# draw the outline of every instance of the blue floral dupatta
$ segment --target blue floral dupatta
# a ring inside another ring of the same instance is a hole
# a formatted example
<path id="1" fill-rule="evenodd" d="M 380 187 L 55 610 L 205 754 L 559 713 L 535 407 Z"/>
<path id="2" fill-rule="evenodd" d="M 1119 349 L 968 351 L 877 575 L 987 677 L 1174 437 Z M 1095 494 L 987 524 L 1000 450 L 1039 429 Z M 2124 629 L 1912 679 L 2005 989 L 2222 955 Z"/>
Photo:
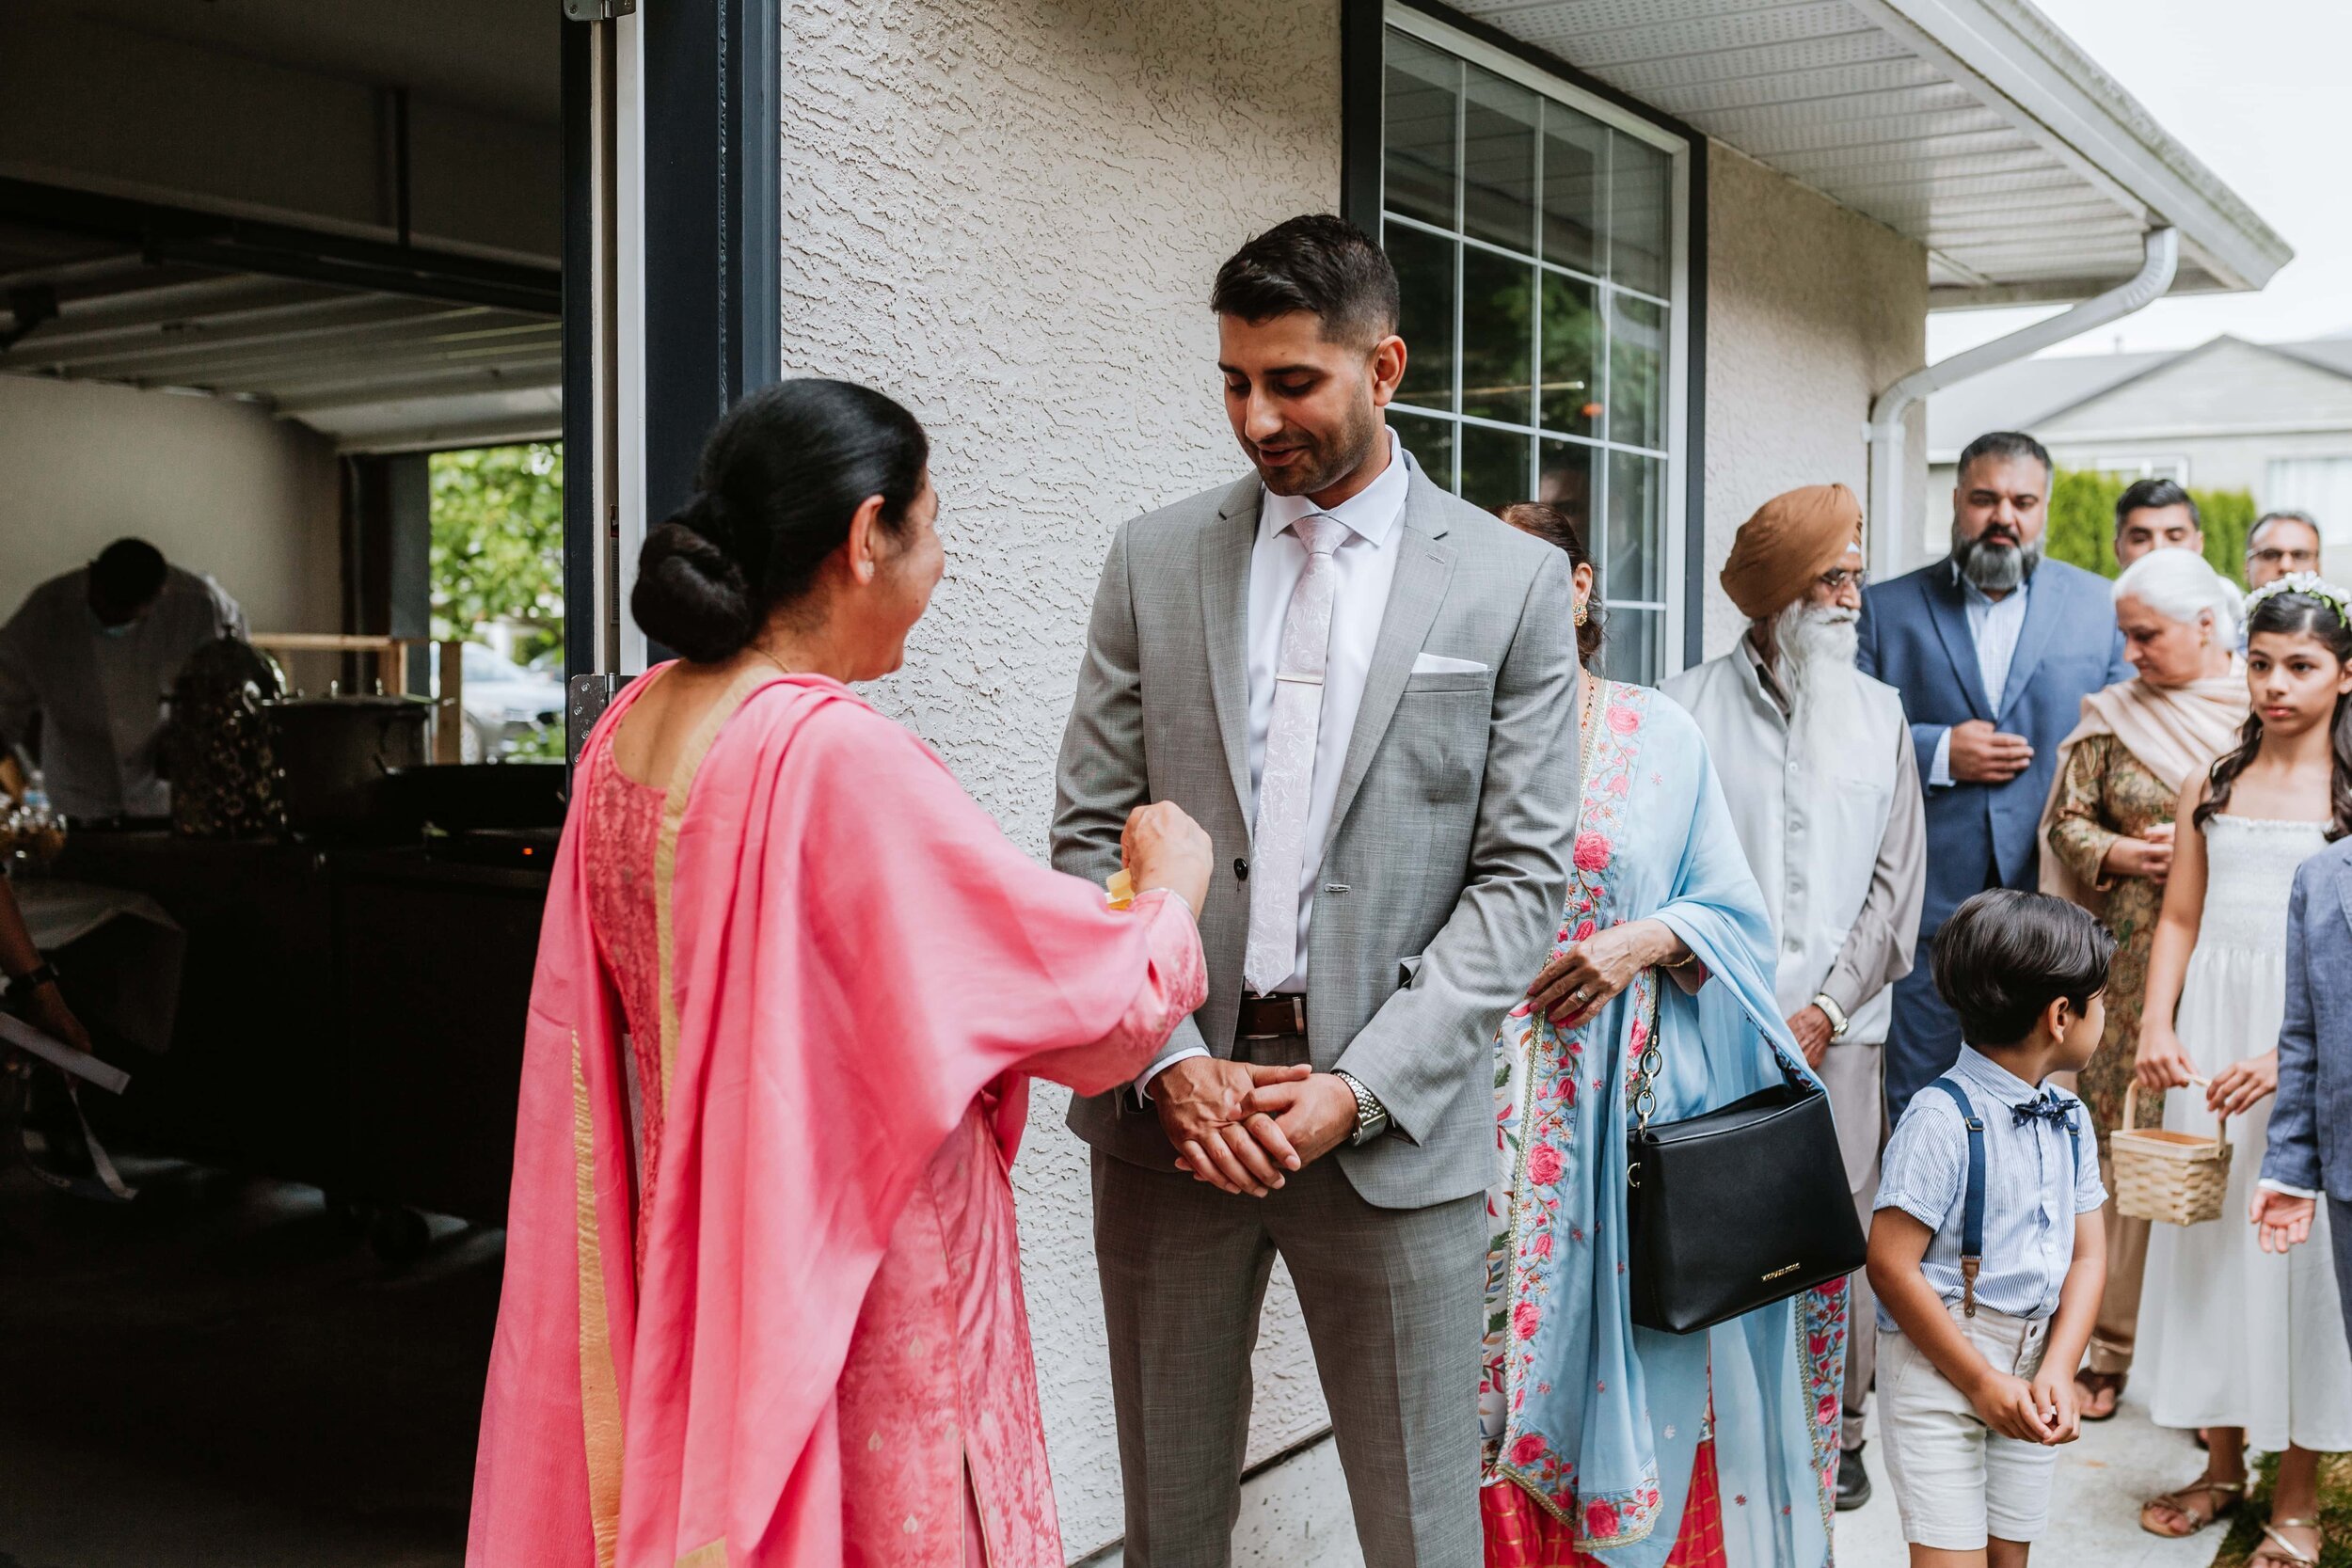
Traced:
<path id="1" fill-rule="evenodd" d="M 1724 1105 L 1793 1073 L 1810 1078 L 1774 1006 L 1770 924 L 1695 722 L 1648 688 L 1603 682 L 1588 735 L 1582 804 L 1558 952 L 1620 922 L 1658 917 L 1691 947 L 1706 979 L 1695 997 L 1650 969 L 1586 1022 L 1565 1035 L 1539 1015 L 1507 1021 L 1497 1043 L 1498 1176 L 1488 1202 L 1496 1234 L 1488 1261 L 1488 1332 L 1481 1403 L 1486 1482 L 1517 1484 L 1575 1532 L 1577 1548 L 1613 1568 L 1661 1568 L 1676 1544 L 1698 1443 L 1712 1432 L 1728 1562 L 1746 1568 L 1812 1568 L 1828 1562 L 1847 1295 L 1842 1282 L 1688 1337 L 1633 1326 L 1627 1270 L 1626 1143 L 1629 1078 L 1654 1027 L 1663 1054 L 1652 1121 L 1675 1121 Z"/>

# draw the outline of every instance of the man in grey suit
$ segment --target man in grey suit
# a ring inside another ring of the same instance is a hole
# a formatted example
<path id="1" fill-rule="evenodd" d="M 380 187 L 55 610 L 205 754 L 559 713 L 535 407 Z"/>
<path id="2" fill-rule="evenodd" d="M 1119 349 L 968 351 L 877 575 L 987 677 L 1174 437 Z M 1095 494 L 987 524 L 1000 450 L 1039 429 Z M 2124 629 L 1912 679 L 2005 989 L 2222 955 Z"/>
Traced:
<path id="1" fill-rule="evenodd" d="M 1433 485 L 1381 420 L 1405 369 L 1394 272 L 1369 238 L 1336 217 L 1307 215 L 1254 238 L 1222 267 L 1213 292 L 1229 418 L 1255 473 L 1124 525 L 1103 572 L 1059 767 L 1054 863 L 1095 879 L 1116 869 L 1125 814 L 1149 800 L 1180 803 L 1226 848 L 1201 919 L 1210 999 L 1131 1088 L 1074 1103 L 1069 1124 L 1092 1146 L 1098 1259 L 1107 1314 L 1132 1568 L 1227 1564 L 1250 1404 L 1249 1357 L 1272 1259 L 1282 1256 L 1299 1291 L 1369 1568 L 1473 1568 L 1481 1561 L 1476 1406 L 1493 1129 L 1491 1039 L 1541 965 L 1560 914 L 1578 790 L 1572 594 L 1565 557 Z"/>
<path id="2" fill-rule="evenodd" d="M 2344 980 L 2352 972 L 2352 838 L 2346 838 L 2306 859 L 2296 872 L 2289 907 L 2286 1003 L 2277 1055 L 2277 1086 L 2267 1130 L 2268 1143 L 2252 1205 L 2263 1248 L 2282 1253 L 2310 1236 L 2317 1200 L 2324 1193 L 2347 1341 L 2352 1341 L 2352 998 Z"/>

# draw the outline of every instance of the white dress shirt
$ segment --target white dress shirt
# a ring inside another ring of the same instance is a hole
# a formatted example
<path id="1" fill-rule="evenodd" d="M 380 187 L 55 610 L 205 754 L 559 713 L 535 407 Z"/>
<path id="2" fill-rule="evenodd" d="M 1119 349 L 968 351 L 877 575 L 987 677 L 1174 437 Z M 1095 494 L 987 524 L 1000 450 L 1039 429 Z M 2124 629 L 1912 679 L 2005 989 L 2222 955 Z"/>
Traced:
<path id="1" fill-rule="evenodd" d="M 1332 556 L 1338 576 L 1323 690 L 1298 896 L 1296 961 L 1291 976 L 1276 988 L 1278 994 L 1306 991 L 1310 923 L 1339 785 L 1393 581 L 1412 459 L 1391 432 L 1390 462 L 1363 490 L 1325 514 L 1343 523 L 1348 533 Z M 1247 634 L 1249 760 L 1253 822 L 1273 705 L 1283 627 L 1292 595 L 1306 568 L 1309 554 L 1293 525 L 1322 510 L 1306 497 L 1264 494 L 1249 571 Z M 1167 1067 L 1206 1052 L 1198 1046 L 1173 1050 L 1148 1067 L 1136 1082 L 1139 1092 Z"/>
<path id="2" fill-rule="evenodd" d="M 1987 699 L 1997 716 L 2024 625 L 2030 584 L 2029 575 L 2017 588 L 1999 600 L 1993 599 L 1963 576 L 1961 579 L 1966 618 L 1978 661 L 1979 675 Z M 1928 782 L 1933 787 L 1949 787 L 1956 783 L 1949 769 L 1950 734 L 1948 727 L 1939 740 Z"/>

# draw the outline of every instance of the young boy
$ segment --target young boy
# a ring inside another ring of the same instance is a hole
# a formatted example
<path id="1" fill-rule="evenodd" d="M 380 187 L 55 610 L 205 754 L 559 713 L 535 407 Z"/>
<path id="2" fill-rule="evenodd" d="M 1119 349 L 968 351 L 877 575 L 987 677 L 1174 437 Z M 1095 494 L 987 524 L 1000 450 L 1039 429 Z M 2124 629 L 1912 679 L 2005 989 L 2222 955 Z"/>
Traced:
<path id="1" fill-rule="evenodd" d="M 2103 1192 L 2089 1117 L 2074 1096 L 2042 1086 L 2046 1074 L 2083 1067 L 2100 1040 L 2114 939 L 2086 911 L 2056 898 L 1998 888 L 1968 899 L 1941 928 L 1931 959 L 1934 984 L 1962 1022 L 1966 1042 L 1954 1067 L 1913 1099 L 1887 1147 L 1869 1242 L 1867 1274 L 1878 1297 L 1880 1418 L 1883 1446 L 1915 1568 L 2022 1568 L 2047 1517 L 2057 1446 L 2079 1435 L 2074 1376 L 2091 1331 L 2104 1282 Z"/>

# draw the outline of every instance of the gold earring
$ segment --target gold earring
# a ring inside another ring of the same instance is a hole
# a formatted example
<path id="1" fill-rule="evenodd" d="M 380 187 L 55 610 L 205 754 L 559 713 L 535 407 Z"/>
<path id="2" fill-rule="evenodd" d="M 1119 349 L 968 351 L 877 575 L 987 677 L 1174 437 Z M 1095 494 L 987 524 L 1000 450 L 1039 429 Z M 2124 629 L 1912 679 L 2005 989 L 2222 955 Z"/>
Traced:
<path id="1" fill-rule="evenodd" d="M 1581 600 L 1576 603 L 1573 619 L 1575 625 L 1580 627 L 1585 626 L 1588 622 L 1589 613 L 1587 602 Z"/>

